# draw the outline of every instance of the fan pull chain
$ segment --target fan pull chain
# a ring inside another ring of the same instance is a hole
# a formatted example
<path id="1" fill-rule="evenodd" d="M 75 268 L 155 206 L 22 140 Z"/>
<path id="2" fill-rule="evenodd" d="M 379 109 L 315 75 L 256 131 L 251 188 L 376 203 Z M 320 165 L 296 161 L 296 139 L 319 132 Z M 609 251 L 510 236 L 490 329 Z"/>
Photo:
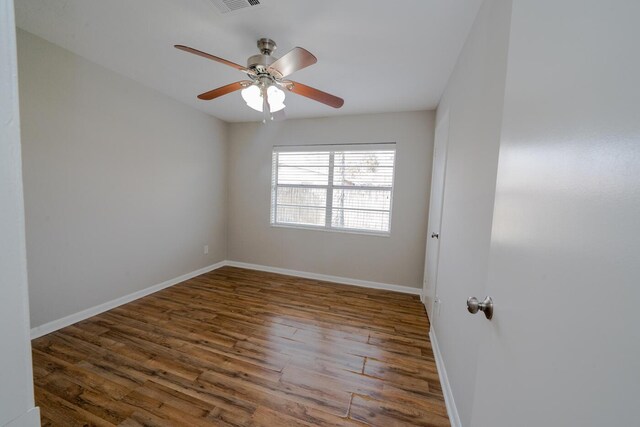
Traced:
<path id="1" fill-rule="evenodd" d="M 270 110 L 270 106 L 268 102 L 267 86 L 264 86 L 261 88 L 262 90 L 263 106 L 263 123 L 267 123 L 267 119 L 272 120 L 273 120 L 273 117 Z"/>

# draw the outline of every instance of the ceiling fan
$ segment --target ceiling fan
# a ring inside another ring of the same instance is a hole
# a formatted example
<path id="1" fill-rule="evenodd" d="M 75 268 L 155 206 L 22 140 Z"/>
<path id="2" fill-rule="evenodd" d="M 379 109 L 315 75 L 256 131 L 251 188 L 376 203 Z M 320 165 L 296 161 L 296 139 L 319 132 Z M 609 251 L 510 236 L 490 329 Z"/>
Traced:
<path id="1" fill-rule="evenodd" d="M 243 80 L 220 87 L 198 95 L 200 100 L 211 100 L 242 89 L 241 94 L 247 105 L 253 109 L 264 113 L 264 121 L 274 119 L 274 113 L 283 112 L 284 107 L 285 91 L 301 95 L 335 108 L 340 108 L 344 103 L 343 99 L 303 84 L 285 79 L 290 75 L 317 62 L 317 58 L 305 49 L 298 47 L 294 48 L 279 59 L 270 55 L 276 48 L 276 44 L 272 39 L 262 38 L 256 42 L 261 53 L 248 58 L 246 67 L 224 59 L 184 45 L 175 45 L 176 48 L 193 54 L 219 62 L 243 72 L 248 76 L 249 80 Z"/>

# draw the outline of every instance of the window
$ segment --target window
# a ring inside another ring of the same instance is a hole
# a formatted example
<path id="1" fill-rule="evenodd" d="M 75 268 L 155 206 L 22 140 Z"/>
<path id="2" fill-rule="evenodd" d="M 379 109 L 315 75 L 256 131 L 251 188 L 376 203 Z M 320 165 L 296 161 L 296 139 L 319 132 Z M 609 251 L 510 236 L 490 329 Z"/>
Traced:
<path id="1" fill-rule="evenodd" d="M 308 227 L 342 231 L 355 231 L 389 235 L 391 214 L 395 156 L 395 144 L 356 144 L 352 145 L 308 146 L 276 146 L 273 151 L 272 166 L 271 224 L 282 226 Z"/>

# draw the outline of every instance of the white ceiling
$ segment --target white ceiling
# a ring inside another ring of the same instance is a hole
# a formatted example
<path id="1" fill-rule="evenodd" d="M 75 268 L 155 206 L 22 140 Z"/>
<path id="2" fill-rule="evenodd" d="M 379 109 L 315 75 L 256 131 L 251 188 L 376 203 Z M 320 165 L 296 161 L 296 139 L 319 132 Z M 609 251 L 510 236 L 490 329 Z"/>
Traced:
<path id="1" fill-rule="evenodd" d="M 338 110 L 293 94 L 287 94 L 287 117 L 317 117 L 334 115 L 433 109 L 437 104 L 482 0 L 322 0 L 314 1 L 288 0 L 263 0 L 264 6 L 223 14 L 208 0 L 16 0 L 16 19 L 19 27 L 218 118 L 232 122 L 261 120 L 261 114 L 248 108 L 237 92 L 212 101 L 197 100 L 197 94 L 244 78 L 244 74 L 218 63 L 174 49 L 173 44 L 184 44 L 244 65 L 248 57 L 257 53 L 256 40 L 261 37 L 273 38 L 279 46 L 274 56 L 281 56 L 295 46 L 304 47 L 318 57 L 318 63 L 292 75 L 292 79 L 345 98 L 345 106 Z"/>

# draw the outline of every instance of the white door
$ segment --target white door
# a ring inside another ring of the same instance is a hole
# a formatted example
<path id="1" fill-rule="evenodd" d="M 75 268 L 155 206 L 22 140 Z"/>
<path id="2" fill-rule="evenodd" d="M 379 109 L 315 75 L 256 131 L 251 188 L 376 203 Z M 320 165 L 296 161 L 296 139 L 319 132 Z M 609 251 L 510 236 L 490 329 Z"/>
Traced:
<path id="1" fill-rule="evenodd" d="M 428 229 L 423 287 L 424 303 L 431 322 L 435 321 L 434 310 L 434 302 L 437 301 L 437 278 L 441 220 L 444 189 L 447 147 L 449 126 L 449 113 L 447 110 L 439 120 L 435 129 L 433 162 L 429 210 Z"/>
<path id="2" fill-rule="evenodd" d="M 640 209 L 640 57 L 638 53 L 640 2 L 622 0 L 539 0 L 534 2 L 514 1 L 490 259 L 486 294 L 493 297 L 495 308 L 493 320 L 488 321 L 479 313 L 475 315 L 482 326 L 471 427 L 581 426 L 639 426 L 640 383 Z"/>

